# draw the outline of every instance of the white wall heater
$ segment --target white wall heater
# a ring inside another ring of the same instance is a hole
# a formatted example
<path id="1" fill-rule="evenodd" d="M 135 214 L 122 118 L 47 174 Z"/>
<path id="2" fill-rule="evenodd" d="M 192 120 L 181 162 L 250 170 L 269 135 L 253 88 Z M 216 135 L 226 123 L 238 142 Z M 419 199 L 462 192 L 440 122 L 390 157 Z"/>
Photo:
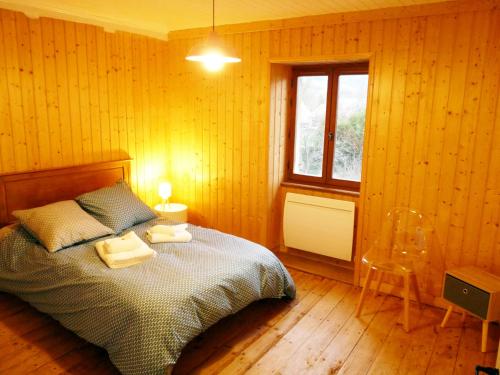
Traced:
<path id="1" fill-rule="evenodd" d="M 283 224 L 285 246 L 344 260 L 350 261 L 352 256 L 354 217 L 355 206 L 353 202 L 332 199 L 328 198 L 291 193 L 287 193 L 285 201 Z"/>

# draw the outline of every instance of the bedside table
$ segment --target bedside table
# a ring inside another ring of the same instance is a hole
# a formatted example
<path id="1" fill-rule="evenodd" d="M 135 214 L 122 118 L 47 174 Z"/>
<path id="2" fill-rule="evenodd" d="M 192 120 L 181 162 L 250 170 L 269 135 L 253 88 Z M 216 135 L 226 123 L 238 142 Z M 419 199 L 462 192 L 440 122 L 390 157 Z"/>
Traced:
<path id="1" fill-rule="evenodd" d="M 187 212 L 188 208 L 187 205 L 182 204 L 178 203 L 170 203 L 165 205 L 159 204 L 154 207 L 155 211 L 160 217 L 168 219 L 174 221 L 183 223 L 187 223 Z"/>
<path id="2" fill-rule="evenodd" d="M 482 320 L 482 332 L 481 351 L 485 352 L 486 350 L 489 322 L 500 320 L 500 277 L 486 272 L 481 269 L 473 267 L 464 267 L 445 272 L 442 297 L 450 303 L 445 316 L 441 324 L 441 328 L 445 326 L 455 306 L 468 313 Z"/>

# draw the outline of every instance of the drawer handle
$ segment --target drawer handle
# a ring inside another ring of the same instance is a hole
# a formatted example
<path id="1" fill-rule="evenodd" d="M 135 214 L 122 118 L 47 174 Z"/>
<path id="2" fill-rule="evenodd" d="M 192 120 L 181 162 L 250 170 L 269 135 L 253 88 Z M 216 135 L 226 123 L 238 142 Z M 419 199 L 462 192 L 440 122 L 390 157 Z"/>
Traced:
<path id="1" fill-rule="evenodd" d="M 462 291 L 464 295 L 468 295 L 469 291 L 467 288 L 463 288 L 463 290 Z"/>

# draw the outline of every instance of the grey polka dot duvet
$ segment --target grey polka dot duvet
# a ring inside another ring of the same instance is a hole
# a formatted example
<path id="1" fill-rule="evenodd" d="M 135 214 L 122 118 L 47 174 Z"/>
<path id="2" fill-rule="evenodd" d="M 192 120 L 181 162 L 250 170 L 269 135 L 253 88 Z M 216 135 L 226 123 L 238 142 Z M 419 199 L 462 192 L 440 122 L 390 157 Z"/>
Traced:
<path id="1" fill-rule="evenodd" d="M 156 257 L 142 264 L 122 269 L 109 269 L 99 258 L 94 247 L 96 240 L 61 250 L 50 254 L 20 227 L 0 242 L 0 290 L 18 295 L 41 311 L 49 314 L 86 340 L 106 349 L 115 366 L 124 374 L 163 374 L 168 366 L 174 365 L 184 346 L 193 338 L 224 317 L 234 313 L 256 300 L 267 298 L 295 297 L 295 287 L 289 273 L 273 253 L 261 246 L 246 240 L 216 231 L 190 225 L 188 229 L 194 236 L 190 243 L 151 244 L 158 253 Z M 134 230 L 144 241 L 147 228 L 165 221 L 156 219 L 128 229 L 122 233 Z"/>

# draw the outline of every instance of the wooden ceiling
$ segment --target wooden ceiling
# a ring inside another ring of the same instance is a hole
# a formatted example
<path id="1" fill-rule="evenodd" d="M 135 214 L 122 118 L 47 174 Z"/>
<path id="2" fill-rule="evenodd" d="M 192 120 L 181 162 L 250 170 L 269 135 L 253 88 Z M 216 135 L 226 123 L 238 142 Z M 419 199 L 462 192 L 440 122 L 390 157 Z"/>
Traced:
<path id="1" fill-rule="evenodd" d="M 20 11 L 33 18 L 44 16 L 97 25 L 111 31 L 117 30 L 133 32 L 166 40 L 169 31 L 211 26 L 212 18 L 212 2 L 208 0 L 70 0 L 0 0 L 0 7 Z M 298 17 L 325 14 L 367 10 L 427 3 L 438 2 L 443 0 L 215 0 L 215 25 L 231 24 Z"/>

